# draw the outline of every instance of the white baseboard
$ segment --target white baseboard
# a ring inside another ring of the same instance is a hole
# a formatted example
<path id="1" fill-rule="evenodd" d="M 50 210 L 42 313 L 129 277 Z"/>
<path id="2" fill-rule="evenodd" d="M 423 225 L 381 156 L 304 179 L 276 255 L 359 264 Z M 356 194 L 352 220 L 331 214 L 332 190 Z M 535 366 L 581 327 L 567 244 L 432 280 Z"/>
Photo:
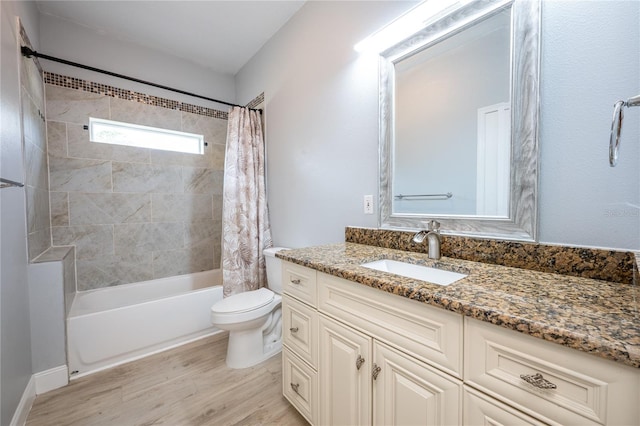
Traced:
<path id="1" fill-rule="evenodd" d="M 34 374 L 35 380 L 35 384 L 36 394 L 39 395 L 64 386 L 69 383 L 68 366 L 63 365 L 41 372 Z"/>
<path id="2" fill-rule="evenodd" d="M 36 396 L 36 388 L 35 379 L 33 375 L 32 375 L 24 391 L 17 408 L 11 421 L 10 426 L 24 426 L 31 408 Z"/>
<path id="3" fill-rule="evenodd" d="M 63 365 L 32 375 L 25 389 L 9 426 L 24 426 L 36 396 L 61 387 L 67 385 L 69 381 L 68 376 L 68 369 L 66 365 Z"/>

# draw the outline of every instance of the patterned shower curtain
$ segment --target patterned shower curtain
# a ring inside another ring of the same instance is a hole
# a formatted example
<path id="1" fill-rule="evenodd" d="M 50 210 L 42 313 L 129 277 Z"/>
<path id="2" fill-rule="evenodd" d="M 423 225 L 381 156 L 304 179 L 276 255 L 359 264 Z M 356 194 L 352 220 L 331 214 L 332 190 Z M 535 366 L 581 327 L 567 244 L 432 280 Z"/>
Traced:
<path id="1" fill-rule="evenodd" d="M 246 108 L 233 107 L 229 114 L 226 147 L 223 198 L 222 229 L 222 249 L 223 291 L 225 297 L 246 291 L 256 290 L 266 285 L 266 273 L 263 249 L 272 246 L 265 186 L 265 150 L 260 112 Z"/>

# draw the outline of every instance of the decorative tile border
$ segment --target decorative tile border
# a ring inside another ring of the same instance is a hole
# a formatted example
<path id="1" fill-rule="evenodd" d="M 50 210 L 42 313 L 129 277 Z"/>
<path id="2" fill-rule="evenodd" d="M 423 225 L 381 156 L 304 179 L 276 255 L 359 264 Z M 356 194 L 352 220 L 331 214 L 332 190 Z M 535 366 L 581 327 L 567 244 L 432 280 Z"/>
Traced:
<path id="1" fill-rule="evenodd" d="M 228 116 L 227 112 L 214 109 L 181 102 L 165 98 L 150 95 L 134 91 L 123 89 L 108 85 L 93 82 L 81 79 L 48 72 L 44 71 L 44 79 L 46 84 L 100 94 L 107 96 L 170 109 L 226 120 Z"/>
<path id="2" fill-rule="evenodd" d="M 227 112 L 164 98 L 93 82 L 77 78 L 66 76 L 44 71 L 44 82 L 51 85 L 105 95 L 115 98 L 123 99 L 145 104 L 216 118 L 228 120 L 228 114 Z M 251 108 L 264 102 L 264 93 L 262 93 L 247 104 L 247 107 Z"/>
<path id="3" fill-rule="evenodd" d="M 474 238 L 449 235 L 443 235 L 441 251 L 443 256 L 459 259 L 551 273 L 630 284 L 637 280 L 636 254 L 631 252 L 575 247 L 560 246 L 531 243 Z M 380 229 L 348 227 L 345 230 L 345 241 L 355 243 L 427 254 L 427 244 L 416 244 L 411 241 L 414 232 Z"/>

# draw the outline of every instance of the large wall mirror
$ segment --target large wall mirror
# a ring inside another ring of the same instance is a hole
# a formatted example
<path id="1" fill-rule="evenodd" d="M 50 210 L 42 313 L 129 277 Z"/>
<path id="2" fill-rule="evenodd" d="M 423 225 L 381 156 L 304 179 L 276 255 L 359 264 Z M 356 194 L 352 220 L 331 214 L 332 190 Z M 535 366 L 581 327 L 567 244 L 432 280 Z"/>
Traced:
<path id="1" fill-rule="evenodd" d="M 535 241 L 537 214 L 537 138 L 538 116 L 540 2 L 531 0 L 478 0 L 457 6 L 409 38 L 382 53 L 380 71 L 380 226 L 386 228 L 424 228 L 424 222 L 434 218 L 441 222 L 443 233 Z"/>

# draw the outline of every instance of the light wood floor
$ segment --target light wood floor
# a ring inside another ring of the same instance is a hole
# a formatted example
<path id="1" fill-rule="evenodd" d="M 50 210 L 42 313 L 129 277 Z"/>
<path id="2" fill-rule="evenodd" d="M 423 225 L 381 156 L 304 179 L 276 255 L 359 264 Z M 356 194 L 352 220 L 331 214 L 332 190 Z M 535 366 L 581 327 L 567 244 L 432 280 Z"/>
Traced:
<path id="1" fill-rule="evenodd" d="M 225 363 L 227 340 L 225 335 L 207 338 L 130 363 L 74 380 L 69 385 L 37 397 L 27 420 L 27 426 L 53 426 L 74 425 L 78 426 L 183 425 L 307 425 L 306 421 L 297 412 L 282 396 L 281 385 L 281 356 L 276 356 L 252 368 L 237 370 L 229 369 Z"/>

